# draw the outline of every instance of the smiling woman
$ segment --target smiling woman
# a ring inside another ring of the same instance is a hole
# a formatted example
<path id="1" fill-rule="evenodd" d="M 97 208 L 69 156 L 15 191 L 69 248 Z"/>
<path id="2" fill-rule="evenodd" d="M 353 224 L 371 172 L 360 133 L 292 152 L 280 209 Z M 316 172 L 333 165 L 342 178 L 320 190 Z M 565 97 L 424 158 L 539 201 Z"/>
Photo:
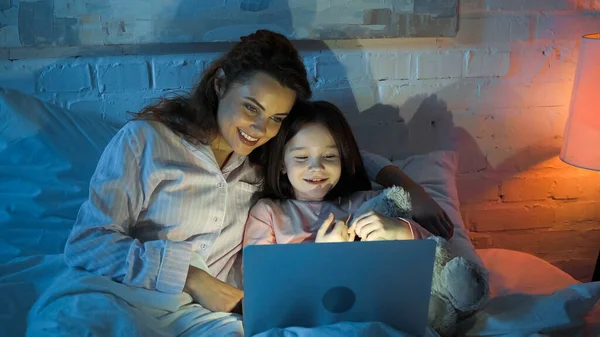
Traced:
<path id="1" fill-rule="evenodd" d="M 282 121 L 298 99 L 308 99 L 311 93 L 304 65 L 293 45 L 283 36 L 269 31 L 260 31 L 245 37 L 206 71 L 197 87 L 188 95 L 165 99 L 142 110 L 114 136 L 103 152 L 90 183 L 90 197 L 82 206 L 65 247 L 65 261 L 72 269 L 42 296 L 30 312 L 28 336 L 77 335 L 121 335 L 122 331 L 111 333 L 105 331 L 111 327 L 129 326 L 128 336 L 203 336 L 244 335 L 241 316 L 230 313 L 242 299 L 243 292 L 230 283 L 230 272 L 241 247 L 244 224 L 261 180 L 260 172 L 247 158 L 278 132 Z M 89 321 L 92 311 L 106 314 Z M 78 303 L 85 303 L 89 313 L 83 312 Z"/>

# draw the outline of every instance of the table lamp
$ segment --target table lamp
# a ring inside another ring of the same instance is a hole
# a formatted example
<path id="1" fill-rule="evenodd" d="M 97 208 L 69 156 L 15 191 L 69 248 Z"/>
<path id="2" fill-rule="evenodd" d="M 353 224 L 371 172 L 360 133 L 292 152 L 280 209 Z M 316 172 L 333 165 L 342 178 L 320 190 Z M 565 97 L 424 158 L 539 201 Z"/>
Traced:
<path id="1" fill-rule="evenodd" d="M 563 146 L 559 158 L 567 164 L 586 169 L 600 171 L 600 53 L 600 33 L 583 35 L 574 82 L 568 118 L 565 129 Z M 592 281 L 600 281 L 600 250 L 593 275 Z"/>

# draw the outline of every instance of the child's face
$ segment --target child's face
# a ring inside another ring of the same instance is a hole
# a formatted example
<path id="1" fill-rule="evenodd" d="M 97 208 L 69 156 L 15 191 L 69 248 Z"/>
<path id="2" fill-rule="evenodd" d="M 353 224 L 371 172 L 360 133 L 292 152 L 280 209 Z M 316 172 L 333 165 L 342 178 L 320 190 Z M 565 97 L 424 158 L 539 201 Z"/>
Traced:
<path id="1" fill-rule="evenodd" d="M 284 170 L 294 190 L 295 198 L 301 200 L 309 200 L 313 201 L 322 200 L 329 191 L 334 188 L 340 178 L 341 172 L 341 160 L 335 141 L 327 128 L 319 124 L 311 124 L 302 128 L 293 138 L 289 140 L 284 149 Z"/>

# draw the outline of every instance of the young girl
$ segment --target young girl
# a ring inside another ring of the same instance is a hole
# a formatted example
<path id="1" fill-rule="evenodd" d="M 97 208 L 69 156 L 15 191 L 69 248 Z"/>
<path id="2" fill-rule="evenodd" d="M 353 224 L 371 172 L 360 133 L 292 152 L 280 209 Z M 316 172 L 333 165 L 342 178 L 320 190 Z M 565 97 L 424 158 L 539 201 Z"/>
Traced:
<path id="1" fill-rule="evenodd" d="M 244 245 L 311 242 L 342 242 L 353 241 L 357 237 L 364 241 L 385 240 L 406 240 L 423 238 L 432 235 L 416 223 L 408 219 L 390 218 L 375 212 L 369 212 L 358 217 L 349 226 L 345 223 L 363 202 L 378 194 L 372 190 L 357 145 L 351 130 L 341 111 L 331 103 L 320 101 L 309 103 L 297 103 L 284 121 L 278 134 L 265 146 L 269 157 L 265 173 L 264 192 L 266 198 L 260 199 L 251 210 L 245 228 Z"/>

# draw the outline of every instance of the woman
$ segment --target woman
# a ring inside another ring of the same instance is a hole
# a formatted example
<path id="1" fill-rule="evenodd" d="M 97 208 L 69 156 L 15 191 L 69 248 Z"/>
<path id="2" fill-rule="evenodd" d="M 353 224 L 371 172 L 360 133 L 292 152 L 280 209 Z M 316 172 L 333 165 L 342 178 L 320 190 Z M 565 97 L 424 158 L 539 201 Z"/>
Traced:
<path id="1" fill-rule="evenodd" d="M 189 96 L 163 100 L 158 104 L 145 109 L 122 128 L 106 147 L 90 183 L 90 198 L 81 208 L 65 249 L 65 261 L 72 268 L 59 278 L 31 309 L 27 336 L 84 335 L 115 336 L 208 336 L 243 335 L 241 316 L 231 313 L 243 296 L 243 292 L 230 284 L 232 266 L 241 247 L 244 223 L 262 179 L 254 163 L 260 156 L 258 149 L 278 132 L 280 124 L 297 100 L 309 99 L 311 93 L 304 66 L 295 48 L 284 36 L 268 31 L 258 31 L 244 38 L 205 72 L 199 84 Z M 416 185 L 388 167 L 376 177 L 381 184 L 400 183 Z M 434 205 L 423 214 L 439 213 L 439 207 L 415 186 L 415 196 L 422 195 L 420 205 Z M 381 162 L 377 157 L 367 162 Z"/>

